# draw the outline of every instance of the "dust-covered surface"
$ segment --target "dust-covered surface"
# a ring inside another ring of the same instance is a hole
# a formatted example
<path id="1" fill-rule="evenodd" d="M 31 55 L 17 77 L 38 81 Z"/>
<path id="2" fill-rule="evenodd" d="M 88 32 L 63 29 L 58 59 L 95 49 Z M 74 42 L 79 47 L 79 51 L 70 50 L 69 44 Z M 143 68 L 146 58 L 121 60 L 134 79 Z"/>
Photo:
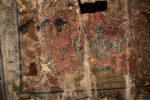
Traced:
<path id="1" fill-rule="evenodd" d="M 2 56 L 3 67 L 6 89 L 6 97 L 15 100 L 76 100 L 80 99 L 85 100 L 126 100 L 141 99 L 148 100 L 149 88 L 150 82 L 149 76 L 150 72 L 149 63 L 149 56 L 150 10 L 150 2 L 147 0 L 137 0 L 139 1 L 131 0 L 112 0 L 108 1 L 108 7 L 107 11 L 101 12 L 97 12 L 93 14 L 80 14 L 80 10 L 78 6 L 77 0 L 17 0 L 18 14 L 14 9 L 12 13 L 11 7 L 16 7 L 13 3 L 7 7 L 2 8 L 1 12 L 7 19 L 4 17 L 1 18 L 4 24 L 1 30 L 1 38 Z M 96 0 L 80 0 L 83 2 L 93 2 Z M 6 1 L 6 5 L 11 2 Z M 11 22 L 13 24 L 6 24 Z"/>

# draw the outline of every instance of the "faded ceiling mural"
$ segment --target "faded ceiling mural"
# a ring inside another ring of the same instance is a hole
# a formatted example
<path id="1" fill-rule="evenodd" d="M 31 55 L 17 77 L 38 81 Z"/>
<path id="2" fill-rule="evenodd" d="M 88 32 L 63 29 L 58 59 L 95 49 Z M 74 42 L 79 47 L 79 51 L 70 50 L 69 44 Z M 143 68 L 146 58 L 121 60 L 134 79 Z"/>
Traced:
<path id="1" fill-rule="evenodd" d="M 0 23 L 2 27 L 0 32 L 1 36 L 0 72 L 1 88 L 0 92 L 2 100 L 5 99 L 10 100 L 150 100 L 150 62 L 149 58 L 150 42 L 149 44 L 150 34 L 150 4 L 149 0 L 16 0 L 16 2 L 9 0 L 4 1 L 2 0 L 0 5 L 4 4 L 0 9 L 2 17 Z M 102 2 L 106 4 L 106 10 L 104 6 L 99 6 Z M 91 12 L 94 6 L 96 11 Z M 87 11 L 83 14 L 82 10 Z M 96 1 L 103 1 L 100 3 Z M 96 9 L 98 6 L 100 10 Z M 87 9 L 83 8 L 84 5 Z M 93 6 L 90 8 L 90 4 Z"/>

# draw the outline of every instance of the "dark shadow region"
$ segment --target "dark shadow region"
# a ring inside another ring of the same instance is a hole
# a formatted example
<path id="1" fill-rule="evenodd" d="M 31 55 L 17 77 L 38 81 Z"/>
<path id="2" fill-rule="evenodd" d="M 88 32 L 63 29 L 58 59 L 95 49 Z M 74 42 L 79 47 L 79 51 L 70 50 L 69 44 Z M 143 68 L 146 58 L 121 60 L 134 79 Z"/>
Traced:
<path id="1" fill-rule="evenodd" d="M 107 1 L 95 1 L 94 3 L 90 3 L 86 2 L 88 3 L 83 3 L 82 5 L 81 0 L 78 0 L 78 4 L 80 8 L 80 12 L 81 14 L 90 13 L 94 13 L 100 11 L 106 11 L 107 9 Z"/>

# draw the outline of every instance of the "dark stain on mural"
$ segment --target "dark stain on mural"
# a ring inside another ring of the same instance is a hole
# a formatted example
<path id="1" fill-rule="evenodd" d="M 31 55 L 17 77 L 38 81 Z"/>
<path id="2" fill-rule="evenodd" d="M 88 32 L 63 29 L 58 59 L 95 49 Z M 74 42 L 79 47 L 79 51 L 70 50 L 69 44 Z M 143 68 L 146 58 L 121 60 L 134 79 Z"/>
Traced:
<path id="1" fill-rule="evenodd" d="M 55 25 L 55 27 L 59 33 L 60 31 L 61 33 L 63 25 L 67 23 L 68 22 L 63 21 L 63 19 L 61 18 L 57 18 L 54 23 Z"/>
<path id="2" fill-rule="evenodd" d="M 28 32 L 29 25 L 32 23 L 33 23 L 35 22 L 31 19 L 27 20 L 24 24 L 20 26 L 19 30 L 24 33 Z"/>

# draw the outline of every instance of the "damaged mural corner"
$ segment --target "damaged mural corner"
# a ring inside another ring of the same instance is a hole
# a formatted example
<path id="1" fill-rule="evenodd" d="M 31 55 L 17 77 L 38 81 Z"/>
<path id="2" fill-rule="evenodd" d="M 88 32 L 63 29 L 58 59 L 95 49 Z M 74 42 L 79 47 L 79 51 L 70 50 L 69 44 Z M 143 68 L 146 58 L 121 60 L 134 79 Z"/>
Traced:
<path id="1" fill-rule="evenodd" d="M 149 100 L 150 98 L 150 19 L 150 0 L 0 0 L 0 100 Z"/>

